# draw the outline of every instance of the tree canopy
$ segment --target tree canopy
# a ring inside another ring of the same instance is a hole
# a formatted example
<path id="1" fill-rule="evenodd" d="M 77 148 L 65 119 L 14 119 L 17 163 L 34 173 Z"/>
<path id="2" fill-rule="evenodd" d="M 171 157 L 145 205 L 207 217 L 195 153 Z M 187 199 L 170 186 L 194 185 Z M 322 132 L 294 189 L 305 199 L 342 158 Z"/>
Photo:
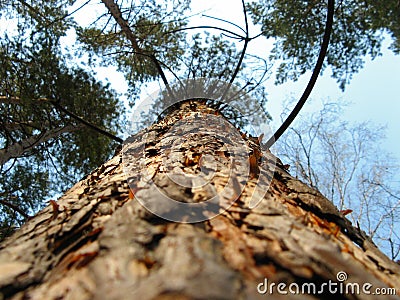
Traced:
<path id="1" fill-rule="evenodd" d="M 67 6 L 72 2 L 62 1 L 50 1 L 43 3 L 30 3 L 23 1 L 3 1 L 1 8 L 2 18 L 9 24 L 2 33 L 0 53 L 1 71 L 0 105 L 1 109 L 0 138 L 1 147 L 0 186 L 2 191 L 0 210 L 0 226 L 6 234 L 12 226 L 18 226 L 26 217 L 39 209 L 47 197 L 61 192 L 108 158 L 116 146 L 110 139 L 89 128 L 73 117 L 80 116 L 94 125 L 115 133 L 121 130 L 121 120 L 123 108 L 117 99 L 117 95 L 108 84 L 102 83 L 95 79 L 93 72 L 67 63 L 60 40 L 75 23 L 67 13 Z"/>
<path id="2" fill-rule="evenodd" d="M 334 28 L 325 65 L 331 67 L 332 75 L 338 82 L 342 90 L 350 81 L 352 75 L 360 70 L 364 66 L 366 54 L 374 58 L 380 54 L 384 32 L 388 33 L 392 39 L 391 49 L 398 54 L 400 50 L 400 4 L 396 0 L 384 1 L 357 1 L 337 1 L 335 8 Z M 277 71 L 276 82 L 281 83 L 289 79 L 294 80 L 312 68 L 318 54 L 319 40 L 323 32 L 326 8 L 325 1 L 259 0 L 248 5 L 255 23 L 261 25 L 263 36 L 275 39 L 275 44 L 269 59 L 280 60 L 280 65 Z"/>
<path id="3" fill-rule="evenodd" d="M 99 3 L 92 1 L 54 0 L 43 2 L 24 0 L 8 0 L 0 2 L 0 18 L 5 27 L 1 29 L 0 68 L 0 117 L 1 169 L 0 186 L 3 191 L 0 195 L 0 225 L 6 234 L 13 226 L 18 226 L 42 205 L 47 196 L 54 196 L 111 156 L 121 138 L 125 124 L 125 104 L 109 83 L 99 80 L 96 75 L 97 66 L 115 67 L 124 74 L 130 88 L 128 98 L 132 107 L 146 84 L 153 81 L 172 84 L 205 77 L 236 84 L 240 90 L 256 99 L 262 110 L 267 111 L 266 80 L 274 62 L 281 64 L 276 71 L 276 83 L 295 79 L 313 68 L 321 42 L 326 14 L 326 1 L 273 1 L 243 2 L 243 18 L 245 26 L 241 27 L 228 20 L 214 18 L 211 25 L 191 26 L 191 17 L 199 12 L 191 12 L 190 0 L 158 1 L 120 1 L 104 0 Z M 368 1 L 341 1 L 336 3 L 334 28 L 324 68 L 330 67 L 341 88 L 348 84 L 352 74 L 362 69 L 366 55 L 376 56 L 380 53 L 383 31 L 389 33 L 393 41 L 391 49 L 398 54 L 400 48 L 399 3 L 393 0 L 384 2 Z M 261 58 L 246 52 L 246 46 L 258 37 L 272 39 L 275 43 L 272 51 Z M 226 113 L 238 126 L 247 127 L 241 116 L 228 109 Z M 246 114 L 256 116 L 260 111 L 257 106 L 247 105 L 245 100 L 242 105 Z M 249 32 L 249 22 L 260 26 L 261 32 Z M 164 109 L 161 102 L 156 102 L 153 108 L 158 113 Z"/>

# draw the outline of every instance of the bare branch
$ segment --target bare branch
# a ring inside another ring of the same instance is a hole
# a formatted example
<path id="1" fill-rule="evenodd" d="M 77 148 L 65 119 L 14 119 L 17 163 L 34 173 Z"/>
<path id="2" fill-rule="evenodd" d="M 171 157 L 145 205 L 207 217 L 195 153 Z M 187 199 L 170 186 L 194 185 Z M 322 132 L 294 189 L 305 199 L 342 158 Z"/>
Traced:
<path id="1" fill-rule="evenodd" d="M 240 69 L 244 59 L 249 41 L 250 41 L 249 36 L 249 30 L 247 14 L 245 5 L 244 0 L 242 0 L 243 12 L 245 20 L 246 28 L 245 26 L 246 32 L 246 37 L 244 40 L 244 45 L 238 62 L 231 78 L 228 85 L 221 98 L 221 102 L 225 97 L 230 89 L 232 84 L 236 78 L 237 75 Z"/>
<path id="2" fill-rule="evenodd" d="M 293 110 L 287 118 L 270 139 L 266 142 L 266 146 L 269 148 L 274 144 L 287 129 L 294 120 L 300 111 L 307 100 L 315 84 L 320 72 L 322 68 L 323 62 L 327 52 L 328 47 L 333 23 L 334 9 L 334 0 L 328 0 L 328 10 L 325 30 L 323 40 L 317 61 L 310 79 L 303 94 Z"/>
<path id="3" fill-rule="evenodd" d="M 106 131 L 91 123 L 71 112 L 62 106 L 56 101 L 51 99 L 45 98 L 37 98 L 39 99 L 34 99 L 30 101 L 41 101 L 46 102 L 51 104 L 64 113 L 70 117 L 74 119 L 92 129 L 103 135 L 104 135 L 118 142 L 119 143 L 123 143 L 123 139 L 120 138 L 111 133 Z M 10 96 L 0 96 L 0 102 L 12 104 L 21 104 L 21 98 L 14 96 L 8 97 Z"/>
<path id="4" fill-rule="evenodd" d="M 29 219 L 30 217 L 29 215 L 17 206 L 6 201 L 0 199 L 0 204 L 1 204 L 8 207 L 17 212 L 21 215 L 26 219 Z"/>
<path id="5" fill-rule="evenodd" d="M 120 143 L 123 143 L 123 139 L 120 138 L 110 133 L 87 121 L 73 113 L 63 107 L 53 100 L 49 100 L 50 104 L 51 103 L 57 108 L 66 114 L 71 117 L 90 128 L 110 138 L 111 138 Z"/>
<path id="6" fill-rule="evenodd" d="M 238 25 L 234 23 L 227 20 L 222 19 L 220 18 L 207 15 L 203 14 L 204 18 L 205 17 L 219 21 L 224 22 L 233 26 L 239 29 L 245 33 L 246 35 L 246 30 L 241 27 Z"/>
<path id="7" fill-rule="evenodd" d="M 170 34 L 179 32 L 183 31 L 199 29 L 212 29 L 220 31 L 227 33 L 235 38 L 243 40 L 245 40 L 245 37 L 232 31 L 220 27 L 214 26 L 205 25 L 201 26 L 198 26 L 186 27 L 173 30 L 167 32 L 166 34 Z"/>
<path id="8" fill-rule="evenodd" d="M 72 132 L 82 128 L 82 126 L 67 125 L 67 126 L 60 128 L 53 129 L 46 132 L 40 134 L 34 135 L 19 142 L 15 143 L 11 145 L 6 148 L 0 149 L 0 165 L 5 164 L 10 159 L 19 157 L 27 151 L 40 144 L 56 137 L 64 133 L 68 132 Z"/>

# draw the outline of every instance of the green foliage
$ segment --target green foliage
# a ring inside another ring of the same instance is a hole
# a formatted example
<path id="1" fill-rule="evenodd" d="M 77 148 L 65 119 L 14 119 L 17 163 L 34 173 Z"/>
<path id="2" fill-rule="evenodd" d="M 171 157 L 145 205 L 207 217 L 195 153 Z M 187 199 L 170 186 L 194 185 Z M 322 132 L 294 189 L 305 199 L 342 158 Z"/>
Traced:
<path id="1" fill-rule="evenodd" d="M 139 94 L 141 83 L 153 81 L 159 78 L 160 74 L 153 60 L 154 56 L 158 60 L 163 68 L 172 69 L 179 68 L 179 58 L 184 52 L 185 33 L 178 30 L 186 25 L 187 21 L 182 17 L 189 8 L 190 1 L 184 0 L 164 2 L 142 0 L 136 1 L 119 3 L 123 16 L 133 33 L 139 49 L 135 49 L 124 33 L 114 21 L 110 21 L 110 16 L 106 14 L 99 17 L 95 23 L 88 27 L 77 27 L 78 40 L 82 43 L 82 50 L 91 52 L 91 55 L 97 55 L 99 64 L 103 66 L 116 65 L 120 71 L 124 73 L 130 87 L 129 93 L 132 99 Z"/>
<path id="2" fill-rule="evenodd" d="M 2 176 L 0 176 L 0 189 L 5 192 L 0 194 L 0 241 L 7 236 L 12 233 L 15 228 L 17 228 L 24 223 L 25 217 L 18 212 L 12 207 L 5 205 L 4 201 L 8 204 L 16 207 L 24 212 L 28 215 L 32 215 L 43 206 L 43 199 L 48 196 L 50 189 L 50 177 L 49 171 L 44 168 L 43 164 L 38 163 L 34 157 L 23 159 L 14 165 L 10 164 L 6 165 L 10 169 L 6 172 L 2 172 Z"/>
<path id="3" fill-rule="evenodd" d="M 264 37 L 275 39 L 275 45 L 272 52 L 271 59 L 281 61 L 277 71 L 276 82 L 281 83 L 289 79 L 296 80 L 301 75 L 313 68 L 319 51 L 326 19 L 326 1 L 313 1 L 261 0 L 248 5 L 255 23 L 261 24 Z M 383 31 L 389 32 L 393 40 L 392 48 L 394 52 L 399 53 L 400 23 L 400 6 L 397 0 L 381 1 L 351 0 L 353 1 L 336 1 L 334 27 L 325 65 L 329 65 L 341 88 L 344 89 L 354 73 L 358 72 L 364 65 L 365 56 L 369 55 L 373 58 L 380 54 Z"/>
<path id="4" fill-rule="evenodd" d="M 14 209 L 16 207 L 26 214 L 33 214 L 44 205 L 45 200 L 60 193 L 106 160 L 113 154 L 116 143 L 89 128 L 85 127 L 50 102 L 53 101 L 70 112 L 83 118 L 93 124 L 115 134 L 123 127 L 122 104 L 117 99 L 117 95 L 109 86 L 97 81 L 91 72 L 67 63 L 63 55 L 60 39 L 74 23 L 67 13 L 67 5 L 71 5 L 73 1 L 52 1 L 32 3 L 21 1 L 9 1 L 1 5 L 2 16 L 9 17 L 10 27 L 6 29 L 0 40 L 0 62 L 2 66 L 0 70 L 0 150 L 9 150 L 20 143 L 25 148 L 0 166 L 0 190 L 4 191 L 0 196 L 0 235 L 6 235 L 24 222 L 25 216 Z M 44 135 L 55 132 L 48 138 L 40 140 Z"/>

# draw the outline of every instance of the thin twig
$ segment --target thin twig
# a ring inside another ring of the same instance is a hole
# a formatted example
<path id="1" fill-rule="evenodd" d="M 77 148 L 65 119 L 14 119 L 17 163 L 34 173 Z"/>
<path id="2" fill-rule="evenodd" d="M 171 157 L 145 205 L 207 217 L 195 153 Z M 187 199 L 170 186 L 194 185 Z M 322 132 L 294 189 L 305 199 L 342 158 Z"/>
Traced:
<path id="1" fill-rule="evenodd" d="M 223 101 L 230 89 L 238 73 L 239 72 L 244 59 L 249 41 L 250 41 L 249 36 L 249 28 L 247 15 L 246 8 L 244 1 L 245 0 L 242 0 L 243 10 L 245 21 L 245 30 L 246 36 L 244 40 L 244 44 L 240 57 L 233 74 L 221 98 L 221 101 Z M 224 107 L 223 105 L 222 110 Z M 227 105 L 226 103 L 225 106 Z"/>
<path id="2" fill-rule="evenodd" d="M 239 39 L 243 40 L 246 38 L 241 35 L 229 30 L 215 26 L 203 25 L 204 26 L 200 26 L 186 27 L 177 29 L 166 32 L 166 34 L 176 33 L 182 31 L 198 29 L 214 29 L 220 31 L 225 32 L 231 35 L 235 36 Z"/>
<path id="3" fill-rule="evenodd" d="M 245 33 L 246 33 L 245 29 L 244 29 L 238 25 L 234 23 L 227 20 L 222 19 L 220 18 L 207 15 L 203 14 L 203 16 L 209 18 L 219 21 L 227 23 L 234 26 L 239 29 Z"/>
<path id="4" fill-rule="evenodd" d="M 71 117 L 79 122 L 96 131 L 101 134 L 110 138 L 122 144 L 124 140 L 110 133 L 87 121 L 73 113 L 68 110 L 62 106 L 56 101 L 52 100 L 48 101 L 55 106 L 58 109 L 67 115 Z"/>

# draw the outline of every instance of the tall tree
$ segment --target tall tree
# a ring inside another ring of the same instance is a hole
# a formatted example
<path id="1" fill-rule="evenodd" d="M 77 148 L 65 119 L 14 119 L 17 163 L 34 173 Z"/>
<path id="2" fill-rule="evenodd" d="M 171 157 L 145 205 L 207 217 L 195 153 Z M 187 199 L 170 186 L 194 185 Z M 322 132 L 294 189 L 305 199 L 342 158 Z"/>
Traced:
<path id="1" fill-rule="evenodd" d="M 18 214 L 12 218 L 15 212 L 10 205 L 17 206 L 27 214 L 33 213 L 43 204 L 44 194 L 48 194 L 49 189 L 53 191 L 53 195 L 62 191 L 109 157 L 116 145 L 108 139 L 76 119 L 83 117 L 97 128 L 106 128 L 111 132 L 116 131 L 122 126 L 118 119 L 122 112 L 115 93 L 109 87 L 97 82 L 91 74 L 79 68 L 68 69 L 59 55 L 50 48 L 42 48 L 37 43 L 32 47 L 22 47 L 18 41 L 3 40 L 0 56 L 2 61 L 0 106 L 1 110 L 1 129 L 0 134 L 1 148 L 0 153 L 1 189 L 6 191 L 2 196 L 0 219 L 4 228 L 20 223 L 26 216 Z M 18 188 L 12 188 L 11 177 L 18 183 Z M 31 184 L 34 177 L 39 184 Z"/>
<path id="2" fill-rule="evenodd" d="M 122 152 L 96 170 L 66 193 L 58 202 L 53 202 L 1 245 L 0 258 L 0 293 L 7 299 L 159 299 L 254 299 L 267 297 L 280 298 L 282 293 L 303 293 L 302 298 L 369 299 L 367 293 L 386 292 L 386 299 L 396 299 L 394 288 L 400 289 L 400 267 L 382 254 L 363 232 L 356 228 L 322 195 L 289 175 L 269 151 L 261 149 L 257 141 L 242 134 L 215 110 L 207 106 L 205 101 L 187 101 L 159 122 L 131 137 L 125 144 Z"/>
<path id="3" fill-rule="evenodd" d="M 284 138 L 277 143 L 277 155 L 286 163 L 290 165 L 291 173 L 297 178 L 305 182 L 310 186 L 317 189 L 329 199 L 341 210 L 349 213 L 348 218 L 365 230 L 372 239 L 393 259 L 398 259 L 400 251 L 399 222 L 397 216 L 400 212 L 400 201 L 394 175 L 397 171 L 398 166 L 390 154 L 380 148 L 384 135 L 384 128 L 365 122 L 352 125 L 340 118 L 344 112 L 344 103 L 327 102 L 322 104 L 321 110 L 313 113 L 303 114 L 293 127 L 289 129 Z"/>
<path id="4" fill-rule="evenodd" d="M 366 234 L 349 222 L 332 203 L 316 191 L 290 176 L 276 157 L 262 147 L 262 136 L 251 137 L 237 130 L 224 114 L 224 107 L 232 107 L 238 94 L 237 104 L 254 111 L 232 85 L 244 67 L 247 45 L 253 38 L 249 35 L 246 9 L 243 0 L 245 27 L 239 35 L 220 28 L 212 28 L 232 36 L 244 43 L 241 52 L 232 50 L 230 44 L 213 37 L 205 44 L 220 45 L 219 51 L 236 55 L 237 61 L 230 69 L 211 56 L 204 60 L 211 62 L 214 74 L 228 76 L 227 84 L 218 86 L 222 100 L 208 97 L 185 97 L 186 87 L 181 80 L 176 86 L 168 86 L 168 76 L 180 77 L 181 65 L 174 56 L 179 55 L 189 68 L 188 74 L 201 74 L 204 64 L 200 55 L 213 52 L 201 42 L 192 47 L 185 47 L 186 19 L 178 14 L 188 9 L 183 1 L 160 4 L 155 1 L 121 2 L 102 0 L 103 10 L 91 26 L 77 29 L 80 51 L 88 50 L 90 63 L 100 56 L 102 64 L 113 63 L 124 71 L 133 89 L 150 80 L 159 79 L 167 86 L 160 99 L 168 99 L 159 121 L 129 138 L 120 153 L 79 182 L 58 201 L 53 201 L 0 246 L 0 294 L 5 298 L 60 299 L 101 299 L 155 298 L 208 299 L 256 298 L 275 289 L 277 299 L 284 283 L 291 289 L 307 289 L 309 298 L 320 298 L 319 291 L 326 297 L 362 299 L 368 297 L 364 293 L 382 291 L 392 295 L 400 287 L 399 266 L 380 252 Z M 47 95 L 39 95 L 35 100 L 46 99 L 45 104 L 52 104 L 65 119 L 87 126 L 68 106 Z M 21 101 L 21 96 L 5 95 L 9 101 Z M 201 94 L 207 91 L 209 84 L 198 85 Z M 335 291 L 326 287 L 341 284 L 343 288 Z M 63 64 L 57 63 L 59 74 L 70 74 L 62 71 Z M 361 294 L 352 292 L 358 286 L 363 289 Z M 31 11 L 30 4 L 18 1 Z M 54 55 L 57 51 L 46 51 Z"/>

